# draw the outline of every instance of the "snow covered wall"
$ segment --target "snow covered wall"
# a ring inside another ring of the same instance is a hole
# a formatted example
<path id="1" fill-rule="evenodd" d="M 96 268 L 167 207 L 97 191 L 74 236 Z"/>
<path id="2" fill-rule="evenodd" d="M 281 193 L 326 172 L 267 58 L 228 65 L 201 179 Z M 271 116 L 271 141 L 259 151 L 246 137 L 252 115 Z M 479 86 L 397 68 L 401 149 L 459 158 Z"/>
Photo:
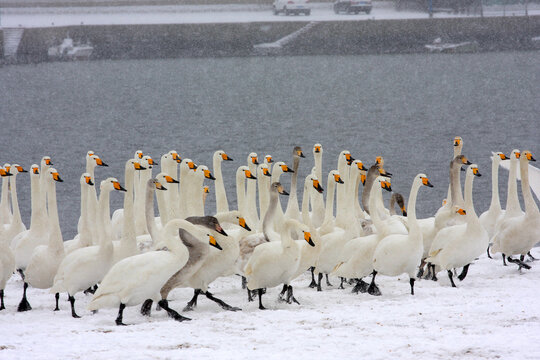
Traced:
<path id="1" fill-rule="evenodd" d="M 92 59 L 161 58 L 212 56 L 249 56 L 259 54 L 254 47 L 259 44 L 275 42 L 306 26 L 307 21 L 288 21 L 284 22 L 266 22 L 199 24 L 114 25 L 76 26 L 26 29 L 18 49 L 17 58 L 19 62 L 34 62 L 47 61 L 47 48 L 61 42 L 68 33 L 75 41 L 90 42 L 94 47 Z M 353 21 L 319 21 L 279 49 L 279 55 L 339 54 L 398 53 L 425 52 L 424 46 L 439 37 L 445 42 L 477 41 L 479 51 L 504 50 L 525 50 L 535 48 L 532 38 L 540 34 L 540 16 L 519 17 L 515 17 L 410 19 Z"/>

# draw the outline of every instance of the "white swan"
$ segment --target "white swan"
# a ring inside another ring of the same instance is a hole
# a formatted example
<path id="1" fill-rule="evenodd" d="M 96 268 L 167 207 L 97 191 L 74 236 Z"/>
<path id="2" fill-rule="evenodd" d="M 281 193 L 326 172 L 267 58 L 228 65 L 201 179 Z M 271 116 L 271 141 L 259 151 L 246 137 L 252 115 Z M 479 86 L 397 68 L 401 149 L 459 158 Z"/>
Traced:
<path id="1" fill-rule="evenodd" d="M 4 291 L 7 280 L 8 281 L 15 269 L 15 258 L 13 253 L 7 241 L 3 236 L 2 230 L 3 231 L 2 227 L 0 227 L 0 310 L 5 309 L 4 300 Z M 3 178 L 9 176 L 7 171 L 0 167 L 0 175 Z"/>
<path id="2" fill-rule="evenodd" d="M 13 218 L 13 214 L 9 202 L 9 178 L 6 176 L 2 176 L 2 191 L 0 199 L 0 225 L 4 225 L 4 228 L 7 228 L 7 225 L 11 224 Z M 10 173 L 10 169 L 11 165 L 7 163 L 5 163 L 2 168 L 6 173 Z"/>
<path id="3" fill-rule="evenodd" d="M 325 216 L 324 198 L 323 195 L 317 192 L 310 192 L 313 197 L 310 201 L 313 209 L 312 210 L 311 220 L 316 228 L 321 226 L 324 220 Z M 323 150 L 322 145 L 317 143 L 313 148 L 313 153 L 315 165 L 314 168 L 314 175 L 322 182 L 322 162 Z"/>
<path id="4" fill-rule="evenodd" d="M 35 247 L 32 252 L 30 260 L 24 272 L 25 273 L 23 298 L 19 304 L 18 311 L 24 311 L 31 310 L 31 307 L 27 300 L 26 291 L 29 284 L 34 288 L 45 289 L 50 288 L 53 284 L 54 277 L 65 254 L 61 230 L 60 228 L 57 208 L 55 183 L 64 181 L 60 177 L 56 169 L 50 167 L 45 174 L 40 175 L 47 180 L 45 184 L 48 185 L 47 197 L 49 213 L 49 221 L 48 244 Z"/>
<path id="5" fill-rule="evenodd" d="M 475 211 L 473 203 L 473 180 L 475 176 L 480 176 L 477 165 L 471 164 L 467 169 L 466 173 L 465 188 L 465 199 L 466 223 L 447 227 L 438 232 L 429 251 L 429 256 L 425 261 L 438 266 L 443 270 L 447 270 L 452 286 L 455 287 L 452 269 L 460 267 L 464 267 L 462 274 L 458 278 L 463 281 L 467 273 L 470 263 L 477 257 L 484 252 L 489 243 L 489 238 L 487 232 L 481 225 Z"/>
<path id="6" fill-rule="evenodd" d="M 75 310 L 75 300 L 74 296 L 79 292 L 86 289 L 100 282 L 113 264 L 113 254 L 112 235 L 106 231 L 106 219 L 109 213 L 107 209 L 109 205 L 110 192 L 114 190 L 121 191 L 126 191 L 120 184 L 116 178 L 108 178 L 100 183 L 100 195 L 98 200 L 97 225 L 99 236 L 99 245 L 77 249 L 64 257 L 54 278 L 54 283 L 49 292 L 54 294 L 62 292 L 67 292 L 71 306 L 72 317 L 79 318 Z"/>
<path id="7" fill-rule="evenodd" d="M 99 156 L 92 151 L 88 151 L 86 157 L 86 172 L 90 174 L 92 182 L 96 183 L 95 182 L 95 168 L 99 166 L 102 167 L 107 167 L 108 165 L 103 162 Z M 96 190 L 94 186 L 89 189 L 88 201 L 89 213 L 90 222 L 97 223 L 98 213 L 98 200 Z M 92 241 L 97 241 L 98 237 L 97 231 L 94 227 L 90 227 L 91 237 Z M 81 219 L 79 218 L 78 228 L 80 227 Z M 97 245 L 95 242 L 92 244 Z"/>
<path id="8" fill-rule="evenodd" d="M 529 164 L 529 178 L 530 186 L 537 199 L 540 199 L 540 168 L 532 166 L 533 165 Z M 501 167 L 509 172 L 510 168 L 510 162 L 508 161 L 505 161 L 501 162 Z M 517 180 L 521 180 L 520 172 L 517 172 Z"/>
<path id="9" fill-rule="evenodd" d="M 155 163 L 151 157 L 145 154 L 140 161 L 141 166 L 146 169 L 137 172 L 139 175 L 138 186 L 136 180 L 135 185 L 134 210 L 136 236 L 148 234 L 146 229 L 145 222 L 145 194 L 146 184 L 148 180 L 152 177 L 152 169 Z"/>
<path id="10" fill-rule="evenodd" d="M 178 165 L 183 161 L 179 155 L 176 150 L 172 150 L 167 153 L 162 155 L 161 160 L 161 167 L 162 171 L 170 176 L 175 179 L 178 179 Z M 173 186 L 168 186 L 167 195 L 167 200 L 171 219 L 179 217 L 179 185 L 175 185 Z"/>
<path id="11" fill-rule="evenodd" d="M 216 212 L 220 213 L 229 212 L 229 205 L 227 199 L 223 177 L 221 167 L 222 161 L 234 161 L 223 150 L 219 150 L 214 153 L 213 158 L 213 164 L 214 176 L 216 180 L 214 184 L 215 185 L 216 207 Z"/>
<path id="12" fill-rule="evenodd" d="M 287 219 L 281 231 L 280 241 L 274 241 L 262 244 L 256 247 L 244 270 L 247 280 L 247 284 L 248 290 L 258 290 L 259 300 L 259 309 L 266 309 L 262 304 L 262 299 L 263 289 L 278 286 L 282 284 L 286 284 L 290 290 L 290 296 L 292 299 L 292 286 L 290 286 L 290 282 L 298 267 L 300 259 L 300 249 L 298 245 L 290 236 L 293 227 L 302 230 L 303 237 L 311 246 L 315 246 L 312 240 L 307 226 L 293 219 Z M 279 183 L 277 191 L 281 192 L 282 188 Z"/>
<path id="13" fill-rule="evenodd" d="M 416 200 L 419 188 L 423 186 L 433 187 L 425 174 L 419 174 L 414 178 L 410 193 L 407 211 L 408 217 L 409 231 L 409 235 L 398 234 L 394 234 L 384 237 L 378 244 L 373 255 L 373 267 L 374 269 L 371 287 L 374 283 L 377 273 L 389 276 L 397 276 L 404 273 L 408 274 L 410 280 L 411 294 L 414 295 L 414 282 L 416 279 L 416 269 L 422 257 L 423 251 L 423 245 L 422 234 L 416 220 Z"/>
<path id="14" fill-rule="evenodd" d="M 26 227 L 22 221 L 19 206 L 17 194 L 17 189 L 16 180 L 17 174 L 22 173 L 29 172 L 23 169 L 23 167 L 17 164 L 13 164 L 10 168 L 10 173 L 13 175 L 9 177 L 11 196 L 11 202 L 13 210 L 12 219 L 11 223 L 6 227 L 4 224 L 4 231 L 2 235 L 7 243 L 10 245 L 16 236 L 26 231 Z"/>
<path id="15" fill-rule="evenodd" d="M 215 178 L 210 171 L 207 166 L 203 165 L 199 165 L 195 172 L 191 173 L 192 178 L 190 182 L 191 189 L 189 192 L 191 199 L 187 202 L 188 206 L 188 216 L 204 216 L 204 207 L 202 195 L 203 185 L 205 179 L 215 180 Z"/>
<path id="16" fill-rule="evenodd" d="M 172 275 L 186 264 L 188 257 L 186 247 L 182 242 L 182 236 L 164 237 L 168 251 L 152 251 L 123 259 L 114 265 L 105 276 L 88 307 L 89 311 L 107 307 L 119 307 L 119 313 L 116 321 L 116 325 L 123 325 L 123 311 L 126 306 L 134 306 L 142 303 L 149 298 L 158 301 L 163 308 L 168 308 L 167 304 L 161 300 L 159 292 L 162 287 Z M 198 227 L 184 220 L 174 219 L 175 223 L 183 230 L 182 234 L 188 233 L 205 236 L 205 232 Z M 155 180 L 150 180 L 157 189 L 162 186 Z"/>
<path id="17" fill-rule="evenodd" d="M 520 156 L 520 169 L 522 193 L 525 205 L 526 211 L 524 215 L 514 217 L 503 220 L 499 227 L 498 231 L 493 238 L 493 245 L 492 250 L 494 253 L 499 252 L 507 256 L 509 261 L 517 263 L 521 267 L 529 268 L 530 267 L 522 262 L 523 258 L 519 261 L 510 258 L 511 255 L 521 255 L 522 257 L 538 242 L 538 234 L 540 234 L 540 212 L 535 202 L 531 192 L 529 180 L 529 161 L 536 161 L 530 151 L 523 151 Z"/>
<path id="18" fill-rule="evenodd" d="M 275 162 L 272 168 L 271 183 L 280 182 L 280 178 L 283 173 L 294 173 L 294 171 L 290 168 L 282 161 L 277 161 L 279 162 Z M 277 203 L 277 214 L 274 220 L 282 221 L 280 220 L 284 215 L 283 209 L 280 198 L 278 196 Z"/>
<path id="19" fill-rule="evenodd" d="M 460 175 L 458 171 L 458 175 L 456 179 L 456 190 L 453 196 L 453 191 L 450 184 L 448 189 L 447 196 L 447 201 L 453 202 L 453 205 L 463 206 L 464 201 L 462 192 L 461 187 Z M 461 155 L 463 146 L 463 141 L 460 136 L 456 136 L 453 141 L 453 159 L 457 156 Z M 461 167 L 459 171 L 462 171 Z"/>
<path id="20" fill-rule="evenodd" d="M 494 236 L 495 232 L 495 227 L 496 223 L 499 218 L 503 213 L 500 202 L 499 197 L 498 175 L 499 165 L 502 160 L 506 160 L 506 155 L 501 152 L 497 152 L 491 157 L 492 161 L 492 194 L 490 206 L 488 210 L 481 214 L 479 220 L 482 225 L 486 230 L 490 239 Z"/>

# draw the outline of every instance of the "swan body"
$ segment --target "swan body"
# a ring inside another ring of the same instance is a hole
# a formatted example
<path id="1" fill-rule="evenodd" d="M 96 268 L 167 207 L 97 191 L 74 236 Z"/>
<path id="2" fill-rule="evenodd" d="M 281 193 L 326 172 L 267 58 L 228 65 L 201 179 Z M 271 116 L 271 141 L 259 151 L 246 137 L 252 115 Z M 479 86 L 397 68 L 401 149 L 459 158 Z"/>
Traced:
<path id="1" fill-rule="evenodd" d="M 2 176 L 2 191 L 0 199 L 0 226 L 7 228 L 8 225 L 11 224 L 13 218 L 13 214 L 9 205 L 9 178 L 10 174 L 6 176 Z M 6 173 L 11 174 L 10 171 L 11 164 L 5 163 L 2 168 Z"/>
<path id="2" fill-rule="evenodd" d="M 0 228 L 0 310 L 5 309 L 4 300 L 4 291 L 6 283 L 12 275 L 15 270 L 15 258 L 13 253 L 6 239 L 3 237 L 2 228 Z M 3 169 L 1 169 L 5 171 L 0 172 L 2 177 L 3 178 L 8 176 L 6 171 Z"/>

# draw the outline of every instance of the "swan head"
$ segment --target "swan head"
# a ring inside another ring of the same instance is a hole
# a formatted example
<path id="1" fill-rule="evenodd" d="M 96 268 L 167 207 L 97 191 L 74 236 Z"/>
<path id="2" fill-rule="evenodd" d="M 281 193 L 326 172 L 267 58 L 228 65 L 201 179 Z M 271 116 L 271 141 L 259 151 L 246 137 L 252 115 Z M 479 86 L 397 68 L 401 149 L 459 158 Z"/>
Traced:
<path id="1" fill-rule="evenodd" d="M 109 177 L 101 182 L 100 185 L 100 189 L 101 191 L 106 190 L 113 191 L 111 190 L 124 191 L 124 193 L 127 189 L 123 188 L 117 178 L 111 177 Z"/>
<path id="2" fill-rule="evenodd" d="M 512 160 L 514 161 L 520 158 L 520 150 L 516 149 L 514 149 L 511 154 L 510 158 L 511 162 Z"/>
<path id="3" fill-rule="evenodd" d="M 31 176 L 38 176 L 40 174 L 39 170 L 39 166 L 37 164 L 33 164 L 30 169 L 31 169 L 30 172 Z"/>
<path id="4" fill-rule="evenodd" d="M 4 168 L 6 167 L 0 167 L 0 176 L 3 177 L 11 176 L 14 174 L 12 174 L 8 171 Z"/>
<path id="5" fill-rule="evenodd" d="M 86 152 L 88 153 L 87 154 L 86 157 L 89 158 L 96 153 L 93 152 L 95 151 L 90 150 Z"/>
<path id="6" fill-rule="evenodd" d="M 293 150 L 293 157 L 305 158 L 305 157 L 302 150 L 300 146 L 295 146 Z"/>
<path id="7" fill-rule="evenodd" d="M 303 231 L 302 230 L 304 239 L 310 246 L 315 247 L 315 244 L 312 239 L 311 234 L 309 231 Z"/>
<path id="8" fill-rule="evenodd" d="M 433 186 L 430 182 L 428 178 L 425 174 L 418 174 L 416 178 L 420 180 L 422 184 L 423 185 L 429 187 L 433 187 Z"/>
<path id="9" fill-rule="evenodd" d="M 350 151 L 346 150 L 344 150 L 340 153 L 340 157 L 344 157 L 348 165 L 350 166 L 355 159 L 352 157 Z"/>
<path id="10" fill-rule="evenodd" d="M 271 175 L 268 164 L 264 163 L 260 165 L 259 166 L 259 173 L 264 176 L 271 177 Z"/>
<path id="11" fill-rule="evenodd" d="M 63 181 L 60 176 L 57 170 L 56 169 L 51 167 L 47 170 L 47 174 L 48 174 L 50 179 L 53 181 L 59 182 L 63 182 Z"/>
<path id="12" fill-rule="evenodd" d="M 377 156 L 375 162 L 375 164 L 382 168 L 384 164 L 384 160 L 382 156 Z"/>
<path id="13" fill-rule="evenodd" d="M 311 174 L 306 177 L 306 183 L 311 183 L 311 184 L 315 190 L 319 193 L 323 193 L 324 190 L 320 184 L 319 180 L 318 179 L 315 175 Z"/>
<path id="14" fill-rule="evenodd" d="M 209 188 L 208 186 L 204 186 L 203 189 L 203 194 L 209 194 Z"/>
<path id="15" fill-rule="evenodd" d="M 180 156 L 177 151 L 173 150 L 172 150 L 167 153 L 167 155 L 168 155 L 175 161 L 178 163 L 180 163 L 182 162 L 182 158 Z"/>
<path id="16" fill-rule="evenodd" d="M 149 179 L 147 183 L 147 187 L 150 189 L 163 190 L 167 190 L 159 181 L 157 178 L 152 178 L 154 179 Z"/>
<path id="17" fill-rule="evenodd" d="M 313 152 L 315 154 L 320 154 L 318 153 L 322 154 L 323 152 L 322 145 L 318 143 L 314 145 Z"/>
<path id="18" fill-rule="evenodd" d="M 452 210 L 453 212 L 458 214 L 461 215 L 466 215 L 466 211 L 462 208 L 458 206 L 453 206 Z"/>
<path id="19" fill-rule="evenodd" d="M 146 155 L 142 157 L 141 162 L 145 165 L 147 165 L 147 168 L 150 169 L 155 165 L 158 165 L 158 163 L 153 160 L 151 156 L 147 155 Z"/>
<path id="20" fill-rule="evenodd" d="M 272 192 L 276 192 L 283 195 L 289 195 L 289 193 L 285 191 L 281 183 L 279 182 L 275 182 L 271 184 L 270 191 Z"/>
<path id="21" fill-rule="evenodd" d="M 342 184 L 344 183 L 338 171 L 336 170 L 332 170 L 331 172 L 330 170 L 329 177 L 331 177 L 336 183 L 340 184 Z"/>
<path id="22" fill-rule="evenodd" d="M 359 170 L 363 171 L 367 171 L 367 168 L 366 168 L 361 160 L 357 160 L 353 161 L 354 164 L 355 162 Z"/>
<path id="23" fill-rule="evenodd" d="M 272 163 L 274 162 L 272 156 L 270 155 L 265 155 L 265 164 L 267 164 L 267 165 Z"/>
<path id="24" fill-rule="evenodd" d="M 381 181 L 380 179 L 381 188 L 390 192 L 392 192 L 391 183 L 387 178 L 381 177 L 380 176 Z"/>
<path id="25" fill-rule="evenodd" d="M 190 159 L 188 158 L 183 160 L 181 166 L 183 166 L 186 170 L 190 170 L 197 171 L 195 170 L 199 167 Z"/>
<path id="26" fill-rule="evenodd" d="M 532 151 L 526 150 L 521 153 L 521 154 L 524 159 L 528 161 L 536 161 L 536 160 L 533 156 L 531 152 Z"/>
<path id="27" fill-rule="evenodd" d="M 16 175 L 18 173 L 27 173 L 28 171 L 24 169 L 21 165 L 17 164 L 12 164 L 14 165 L 11 165 L 10 171 L 13 171 L 13 175 Z"/>
<path id="28" fill-rule="evenodd" d="M 256 178 L 252 173 L 248 166 L 242 165 L 244 166 L 240 166 L 237 171 L 237 177 L 238 175 L 239 174 L 244 173 L 245 178 L 248 179 L 256 179 Z"/>
<path id="29" fill-rule="evenodd" d="M 108 165 L 102 161 L 102 160 L 98 155 L 94 154 L 89 157 L 93 160 L 94 160 L 96 165 L 99 166 L 108 167 Z"/>
<path id="30" fill-rule="evenodd" d="M 249 154 L 247 160 L 249 165 L 250 164 L 257 165 L 259 164 L 258 159 L 258 157 L 256 153 L 253 152 Z"/>
<path id="31" fill-rule="evenodd" d="M 496 152 L 493 154 L 493 158 L 497 160 L 497 161 L 500 160 L 507 160 L 509 159 L 504 153 L 500 152 Z"/>
<path id="32" fill-rule="evenodd" d="M 142 151 L 141 150 L 137 150 L 135 153 L 134 158 L 136 160 L 140 160 L 142 159 L 144 155 Z"/>
<path id="33" fill-rule="evenodd" d="M 461 165 L 470 165 L 472 164 L 467 158 L 465 155 L 458 155 L 454 158 L 453 162 L 456 164 Z"/>
<path id="34" fill-rule="evenodd" d="M 472 164 L 468 167 L 468 171 L 472 172 L 473 175 L 479 177 L 482 175 L 480 173 L 478 167 L 476 164 Z"/>
<path id="35" fill-rule="evenodd" d="M 407 215 L 407 210 L 406 212 L 405 202 L 403 197 L 402 194 L 398 193 L 393 193 L 392 196 L 395 200 L 397 203 L 399 207 L 402 212 L 402 214 L 405 218 Z"/>
<path id="36" fill-rule="evenodd" d="M 463 145 L 463 141 L 461 137 L 460 136 L 456 136 L 453 141 L 453 146 L 456 147 L 462 147 Z"/>
<path id="37" fill-rule="evenodd" d="M 93 186 L 94 184 L 94 182 L 93 182 L 90 174 L 85 172 L 81 175 L 80 182 L 81 185 L 86 185 Z"/>
<path id="38" fill-rule="evenodd" d="M 288 165 L 281 161 L 274 163 L 274 169 L 279 168 L 284 173 L 294 173 L 294 170 L 289 167 L 288 166 Z"/>
<path id="39" fill-rule="evenodd" d="M 133 169 L 137 171 L 146 170 L 146 168 L 141 165 L 140 161 L 133 159 L 129 159 L 126 163 L 126 169 Z"/>
<path id="40" fill-rule="evenodd" d="M 216 180 L 216 179 L 212 174 L 208 167 L 204 165 L 201 165 L 197 168 L 202 171 L 200 172 L 203 174 L 204 178 L 211 180 Z"/>
<path id="41" fill-rule="evenodd" d="M 42 168 L 48 166 L 52 166 L 53 164 L 51 158 L 48 156 L 44 156 L 41 160 L 41 164 Z"/>
<path id="42" fill-rule="evenodd" d="M 209 238 L 209 244 L 214 247 L 218 249 L 218 250 L 222 250 L 222 248 L 217 242 L 214 236 L 207 234 L 207 235 Z"/>
<path id="43" fill-rule="evenodd" d="M 233 159 L 229 157 L 227 153 L 226 154 L 223 150 L 219 150 L 214 153 L 214 155 L 215 157 L 222 160 L 223 161 L 233 161 Z"/>
<path id="44" fill-rule="evenodd" d="M 218 233 L 224 236 L 228 236 L 228 234 L 224 231 L 219 222 L 217 218 L 213 216 L 193 216 L 185 219 L 187 221 L 195 225 L 199 225 L 205 227 Z"/>
<path id="45" fill-rule="evenodd" d="M 248 231 L 251 231 L 251 229 L 247 224 L 245 218 L 240 216 L 236 216 L 236 217 L 238 221 L 238 225 L 244 229 Z"/>
<path id="46" fill-rule="evenodd" d="M 179 182 L 179 181 L 174 179 L 174 178 L 167 174 L 163 172 L 160 172 L 156 177 L 157 180 L 161 183 L 178 184 Z"/>

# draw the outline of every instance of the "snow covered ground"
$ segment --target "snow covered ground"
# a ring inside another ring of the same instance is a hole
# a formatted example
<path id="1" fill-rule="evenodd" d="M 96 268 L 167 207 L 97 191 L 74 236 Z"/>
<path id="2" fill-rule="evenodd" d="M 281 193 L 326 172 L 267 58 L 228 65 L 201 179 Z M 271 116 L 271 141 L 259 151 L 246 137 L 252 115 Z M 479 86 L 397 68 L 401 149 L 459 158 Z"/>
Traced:
<path id="1" fill-rule="evenodd" d="M 540 262 L 532 263 L 533 268 L 519 273 L 515 265 L 503 267 L 500 255 L 491 260 L 484 255 L 470 268 L 468 277 L 452 289 L 447 276 L 441 273 L 437 282 L 423 280 L 416 283 L 416 296 L 410 296 L 408 279 L 404 276 L 399 279 L 380 276 L 378 282 L 383 295 L 377 298 L 366 294 L 352 294 L 350 284 L 343 290 L 337 289 L 338 279 L 330 277 L 334 286 L 319 293 L 307 287 L 309 274 L 294 282 L 295 295 L 302 305 L 290 305 L 277 302 L 278 288 L 270 289 L 262 300 L 269 310 L 259 311 L 256 302 L 248 303 L 238 277 L 222 279 L 210 286 L 214 294 L 232 305 L 242 307 L 242 312 L 227 312 L 205 298 L 199 297 L 199 306 L 193 312 L 185 313 L 193 321 L 179 323 L 167 317 L 164 311 L 154 311 L 151 318 L 142 317 L 136 307 L 126 308 L 123 321 L 132 326 L 118 327 L 113 323 L 118 309 L 107 309 L 93 315 L 85 309 L 91 297 L 78 293 L 76 306 L 81 319 L 71 317 L 65 294 L 61 295 L 60 312 L 53 312 L 55 298 L 45 290 L 29 289 L 28 296 L 34 310 L 18 314 L 16 308 L 22 294 L 22 283 L 18 274 L 12 277 L 6 288 L 6 310 L 0 311 L 0 359 L 76 359 L 81 358 L 104 359 L 191 359 L 198 358 L 229 359 L 258 358 L 269 359 L 326 359 L 330 358 L 401 359 L 540 359 L 540 306 L 538 298 L 540 283 Z M 170 294 L 170 306 L 180 311 L 193 294 L 191 289 L 177 289 Z M 534 248 L 533 255 L 540 259 L 540 248 Z"/>
<path id="2" fill-rule="evenodd" d="M 269 6 L 251 5 L 194 5 L 144 6 L 70 7 L 14 8 L 2 8 L 0 14 L 0 26 L 5 28 L 18 27 L 44 27 L 82 25 L 94 25 L 115 24 L 119 25 L 134 24 L 182 24 L 205 23 L 237 23 L 287 21 L 350 21 L 396 19 L 420 19 L 429 17 L 425 12 L 403 11 L 398 12 L 394 9 L 392 3 L 387 2 L 377 3 L 370 15 L 361 14 L 357 15 L 334 14 L 331 3 L 313 4 L 312 16 L 274 16 Z M 509 6 L 505 8 L 499 7 L 484 8 L 484 16 L 524 16 L 524 6 Z M 528 11 L 529 15 L 540 15 L 540 7 L 536 4 L 531 4 Z M 435 18 L 467 16 L 444 13 L 436 13 Z"/>

